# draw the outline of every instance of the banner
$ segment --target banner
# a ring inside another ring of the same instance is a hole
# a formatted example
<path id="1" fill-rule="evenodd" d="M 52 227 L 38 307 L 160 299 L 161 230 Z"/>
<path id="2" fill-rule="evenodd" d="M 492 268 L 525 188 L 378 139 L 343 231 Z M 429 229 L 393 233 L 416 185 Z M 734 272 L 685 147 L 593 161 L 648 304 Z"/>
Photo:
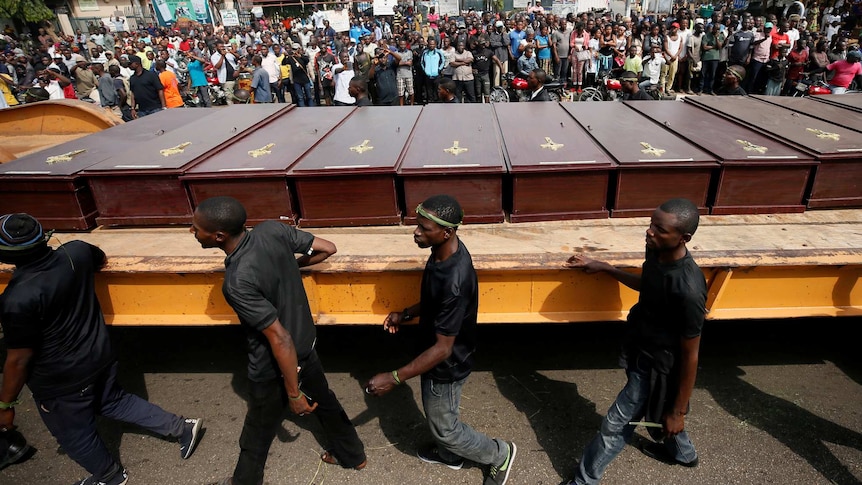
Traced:
<path id="1" fill-rule="evenodd" d="M 458 0 L 438 0 L 438 6 L 437 13 L 441 15 L 460 16 L 461 14 Z"/>
<path id="2" fill-rule="evenodd" d="M 373 13 L 375 16 L 384 15 L 393 15 L 393 7 L 398 4 L 398 0 L 373 0 Z"/>
<path id="3" fill-rule="evenodd" d="M 177 22 L 178 19 L 185 18 L 201 23 L 210 23 L 211 19 L 207 0 L 153 0 L 155 10 L 159 24 L 163 26 L 170 26 Z"/>
<path id="4" fill-rule="evenodd" d="M 526 9 L 529 5 L 529 4 L 528 0 L 514 0 L 513 3 L 513 8 L 518 9 Z"/>
<path id="5" fill-rule="evenodd" d="M 329 21 L 331 27 L 337 32 L 345 32 L 350 30 L 350 23 L 349 12 L 346 8 L 342 10 L 323 10 L 324 18 Z"/>
<path id="6" fill-rule="evenodd" d="M 226 27 L 233 27 L 240 26 L 238 11 L 235 9 L 221 9 L 220 13 L 222 20 L 222 25 Z"/>

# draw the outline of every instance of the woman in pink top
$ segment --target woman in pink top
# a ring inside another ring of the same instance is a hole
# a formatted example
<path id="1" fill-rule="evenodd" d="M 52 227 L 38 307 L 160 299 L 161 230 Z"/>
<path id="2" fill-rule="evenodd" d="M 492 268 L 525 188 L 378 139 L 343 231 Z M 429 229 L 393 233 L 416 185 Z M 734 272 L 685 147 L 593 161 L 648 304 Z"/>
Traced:
<path id="1" fill-rule="evenodd" d="M 573 71 L 571 79 L 574 86 L 577 92 L 581 92 L 581 86 L 583 82 L 583 74 L 586 63 L 590 61 L 592 54 L 589 48 L 590 34 L 586 31 L 582 22 L 578 22 L 575 27 L 570 36 L 570 61 Z"/>

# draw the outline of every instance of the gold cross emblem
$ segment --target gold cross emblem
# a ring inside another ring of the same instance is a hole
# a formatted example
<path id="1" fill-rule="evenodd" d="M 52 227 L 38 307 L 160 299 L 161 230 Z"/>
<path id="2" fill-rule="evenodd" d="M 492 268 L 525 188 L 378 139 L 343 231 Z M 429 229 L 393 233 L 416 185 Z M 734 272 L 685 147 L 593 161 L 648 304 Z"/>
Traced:
<path id="1" fill-rule="evenodd" d="M 810 132 L 816 134 L 817 138 L 826 139 L 831 139 L 835 141 L 840 141 L 840 135 L 836 133 L 832 133 L 828 132 L 818 129 L 807 128 L 806 130 Z"/>
<path id="2" fill-rule="evenodd" d="M 468 148 L 463 148 L 459 146 L 459 142 L 460 141 L 457 140 L 453 141 L 453 146 L 444 150 L 444 152 L 452 154 L 453 156 L 457 156 L 469 150 Z"/>
<path id="3" fill-rule="evenodd" d="M 185 149 L 193 143 L 189 142 L 186 142 L 178 145 L 174 147 L 169 148 L 160 150 L 160 154 L 165 157 L 169 156 L 183 153 Z"/>
<path id="4" fill-rule="evenodd" d="M 248 154 L 254 158 L 262 156 L 271 154 L 271 150 L 275 145 L 274 143 L 270 143 L 258 149 L 248 151 Z"/>
<path id="5" fill-rule="evenodd" d="M 564 147 L 566 145 L 556 143 L 549 137 L 544 137 L 544 138 L 546 142 L 545 144 L 541 144 L 540 147 L 543 148 L 549 149 L 553 151 L 557 151 L 559 149 Z"/>
<path id="6" fill-rule="evenodd" d="M 640 142 L 640 145 L 644 148 L 641 153 L 652 155 L 657 157 L 660 156 L 666 152 L 666 150 L 653 147 L 648 143 L 644 142 Z"/>
<path id="7" fill-rule="evenodd" d="M 768 148 L 763 146 L 756 145 L 748 141 L 744 140 L 735 140 L 742 145 L 745 151 L 755 151 L 761 154 L 767 153 Z"/>
<path id="8" fill-rule="evenodd" d="M 59 155 L 49 157 L 45 160 L 47 164 L 52 164 L 62 162 L 66 162 L 71 160 L 76 156 L 85 152 L 86 152 L 86 148 L 72 151 Z"/>
<path id="9" fill-rule="evenodd" d="M 354 146 L 350 147 L 350 150 L 355 152 L 359 154 L 363 154 L 364 152 L 372 150 L 374 148 L 373 146 L 369 146 L 370 140 L 365 139 L 361 144 Z"/>

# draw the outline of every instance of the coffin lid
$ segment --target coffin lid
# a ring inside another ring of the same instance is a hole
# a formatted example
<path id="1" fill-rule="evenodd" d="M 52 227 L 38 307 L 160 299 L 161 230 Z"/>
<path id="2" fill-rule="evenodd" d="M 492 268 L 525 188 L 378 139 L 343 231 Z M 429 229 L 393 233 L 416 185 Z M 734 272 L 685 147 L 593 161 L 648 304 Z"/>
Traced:
<path id="1" fill-rule="evenodd" d="M 862 132 L 862 117 L 859 112 L 832 104 L 814 101 L 814 97 L 795 97 L 754 95 L 752 97 L 764 102 L 782 107 L 794 112 L 805 114 L 809 116 L 860 132 Z"/>
<path id="2" fill-rule="evenodd" d="M 192 109 L 173 109 L 162 111 L 131 122 L 121 124 L 96 133 L 48 148 L 0 165 L 0 177 L 42 177 L 46 176 L 69 177 L 96 164 L 128 151 L 132 147 L 140 147 L 175 130 L 179 129 L 200 118 L 200 112 Z M 59 161 L 50 157 L 62 157 Z M 77 150 L 85 150 L 76 154 Z"/>
<path id="3" fill-rule="evenodd" d="M 186 171 L 185 177 L 190 178 L 205 176 L 205 178 L 222 177 L 246 177 L 279 172 L 283 174 L 301 157 L 318 143 L 353 111 L 353 107 L 333 107 L 326 109 L 314 110 L 296 109 L 261 126 L 241 140 L 224 149 L 213 153 Z"/>
<path id="4" fill-rule="evenodd" d="M 423 109 L 416 126 L 414 135 L 406 154 L 398 170 L 399 174 L 480 173 L 506 173 L 506 167 L 502 151 L 499 129 L 492 107 L 488 104 L 430 104 Z"/>
<path id="5" fill-rule="evenodd" d="M 213 150 L 221 150 L 229 143 L 235 142 L 252 129 L 263 124 L 266 120 L 279 116 L 291 109 L 291 105 L 279 104 L 260 104 L 256 105 L 233 105 L 226 108 L 207 109 L 198 120 L 184 127 L 165 134 L 155 142 L 136 147 L 85 169 L 86 175 L 116 175 L 134 173 L 153 173 L 176 172 Z M 191 109 L 201 111 L 205 109 Z"/>
<path id="6" fill-rule="evenodd" d="M 384 172 L 394 174 L 422 109 L 418 106 L 405 106 L 403 107 L 365 107 L 357 109 L 335 129 L 330 132 L 320 143 L 306 154 L 288 173 L 293 176 L 311 175 L 318 176 Z"/>
<path id="7" fill-rule="evenodd" d="M 837 105 L 845 108 L 859 112 L 862 112 L 862 95 L 858 94 L 844 95 L 821 95 L 813 96 L 812 99 L 820 102 Z"/>
<path id="8" fill-rule="evenodd" d="M 596 102 L 594 103 L 565 103 L 561 104 L 594 139 L 607 151 L 611 154 L 622 167 L 675 166 L 703 166 L 717 163 L 715 157 L 680 138 L 676 134 L 656 125 L 646 118 L 632 111 L 621 103 Z"/>
<path id="9" fill-rule="evenodd" d="M 822 158 L 856 158 L 862 151 L 862 137 L 857 132 L 799 113 L 788 114 L 787 110 L 767 103 L 758 102 L 750 97 L 732 96 L 704 96 L 696 98 L 688 97 L 684 100 L 715 112 L 736 122 L 777 137 L 794 146 L 814 154 Z"/>
<path id="10" fill-rule="evenodd" d="M 493 105 L 501 131 L 508 162 L 512 172 L 540 172 L 580 170 L 614 166 L 616 164 L 609 155 L 597 145 L 558 103 L 540 102 L 526 103 L 502 103 Z"/>
<path id="11" fill-rule="evenodd" d="M 735 162 L 759 164 L 815 163 L 810 155 L 794 149 L 775 139 L 749 129 L 715 114 L 685 103 L 675 102 L 654 102 L 626 101 L 625 105 L 703 149 L 713 154 L 723 162 Z"/>

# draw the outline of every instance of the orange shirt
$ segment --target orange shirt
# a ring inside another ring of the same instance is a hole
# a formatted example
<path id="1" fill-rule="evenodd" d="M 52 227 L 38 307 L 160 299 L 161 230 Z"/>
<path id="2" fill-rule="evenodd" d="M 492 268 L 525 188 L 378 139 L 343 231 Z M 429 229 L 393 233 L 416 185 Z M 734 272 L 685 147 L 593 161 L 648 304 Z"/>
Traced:
<path id="1" fill-rule="evenodd" d="M 177 77 L 171 72 L 166 70 L 158 74 L 164 89 L 164 95 L 167 108 L 175 108 L 184 106 L 184 103 L 179 91 Z"/>

